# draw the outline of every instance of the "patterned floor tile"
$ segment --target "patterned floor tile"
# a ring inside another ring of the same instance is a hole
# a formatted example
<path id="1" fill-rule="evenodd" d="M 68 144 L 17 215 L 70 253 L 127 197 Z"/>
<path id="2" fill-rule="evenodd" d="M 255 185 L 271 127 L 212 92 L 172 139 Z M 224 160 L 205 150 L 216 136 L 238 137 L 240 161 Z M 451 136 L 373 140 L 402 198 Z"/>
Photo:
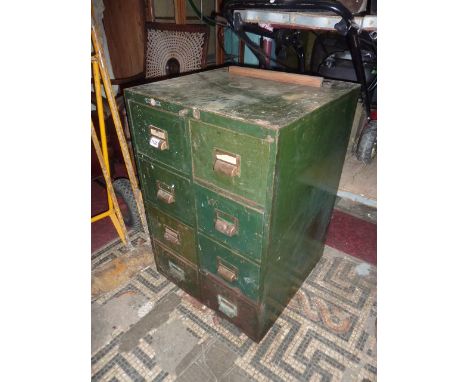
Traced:
<path id="1" fill-rule="evenodd" d="M 134 348 L 127 352 L 120 350 L 121 340 L 133 329 L 115 327 L 111 340 L 92 354 L 92 381 L 180 381 L 197 379 L 231 381 L 375 381 L 377 376 L 376 363 L 376 268 L 330 247 L 326 247 L 323 257 L 262 341 L 257 345 L 233 325 L 217 316 L 214 312 L 202 305 L 159 274 L 154 265 L 142 270 L 126 284 L 92 302 L 98 307 L 129 292 L 148 302 L 150 308 L 156 309 L 159 303 L 172 293 L 178 296 L 174 310 L 167 314 L 166 327 L 185 328 L 187 336 L 194 339 L 190 344 L 195 350 L 182 354 L 180 367 L 170 367 L 166 370 L 160 366 L 167 363 L 152 342 L 162 334 L 156 328 L 143 331 Z M 92 270 L 98 269 L 103 263 L 129 252 L 122 244 L 115 243 L 92 255 Z M 135 246 L 147 244 L 149 240 L 141 233 L 136 233 L 130 238 Z M 213 354 L 230 364 L 222 367 L 211 361 Z M 220 348 L 217 352 L 208 350 Z"/>

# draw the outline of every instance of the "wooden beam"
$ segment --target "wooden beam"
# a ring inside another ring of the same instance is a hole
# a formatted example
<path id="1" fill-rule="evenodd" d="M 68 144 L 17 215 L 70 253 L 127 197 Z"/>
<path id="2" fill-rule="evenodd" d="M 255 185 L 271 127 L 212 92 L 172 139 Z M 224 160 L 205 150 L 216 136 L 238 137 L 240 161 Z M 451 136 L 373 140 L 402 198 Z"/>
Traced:
<path id="1" fill-rule="evenodd" d="M 221 46 L 224 46 L 224 28 L 220 26 L 216 25 L 215 30 L 215 37 L 216 45 L 215 49 L 216 57 L 216 64 L 219 65 L 224 64 L 225 58 L 224 52 Z M 216 13 L 220 13 L 221 10 L 222 0 L 216 0 L 215 7 L 215 9 Z"/>
<path id="2" fill-rule="evenodd" d="M 235 75 L 257 78 L 262 79 L 271 80 L 279 82 L 290 83 L 307 86 L 317 87 L 321 87 L 323 81 L 322 77 L 313 76 L 290 73 L 280 72 L 276 71 L 259 69 L 249 68 L 237 66 L 229 66 L 229 73 Z"/>
<path id="3" fill-rule="evenodd" d="M 175 18 L 176 24 L 185 24 L 186 22 L 186 1 L 184 0 L 174 0 Z"/>
<path id="4" fill-rule="evenodd" d="M 245 44 L 244 40 L 240 39 L 239 40 L 239 52 L 238 63 L 240 64 L 244 64 L 244 60 Z"/>
<path id="5" fill-rule="evenodd" d="M 145 0 L 145 17 L 146 21 L 153 22 L 154 20 L 154 19 L 153 0 Z"/>

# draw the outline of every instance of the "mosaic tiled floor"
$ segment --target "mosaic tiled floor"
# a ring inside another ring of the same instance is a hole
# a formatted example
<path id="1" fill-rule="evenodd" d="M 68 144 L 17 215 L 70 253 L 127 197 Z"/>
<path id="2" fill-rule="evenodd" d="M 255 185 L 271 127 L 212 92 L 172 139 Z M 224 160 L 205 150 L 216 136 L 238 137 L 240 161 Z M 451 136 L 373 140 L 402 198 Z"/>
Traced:
<path id="1" fill-rule="evenodd" d="M 327 246 L 323 256 L 301 288 L 260 344 L 256 344 L 234 326 L 197 302 L 157 272 L 154 265 L 145 268 L 124 284 L 111 292 L 102 295 L 92 301 L 93 321 L 92 381 L 99 381 L 273 381 L 356 381 L 363 382 L 376 381 L 376 268 Z M 93 273 L 107 262 L 129 254 L 128 250 L 117 242 L 92 255 Z M 149 242 L 141 232 L 132 237 L 133 245 L 149 248 Z"/>

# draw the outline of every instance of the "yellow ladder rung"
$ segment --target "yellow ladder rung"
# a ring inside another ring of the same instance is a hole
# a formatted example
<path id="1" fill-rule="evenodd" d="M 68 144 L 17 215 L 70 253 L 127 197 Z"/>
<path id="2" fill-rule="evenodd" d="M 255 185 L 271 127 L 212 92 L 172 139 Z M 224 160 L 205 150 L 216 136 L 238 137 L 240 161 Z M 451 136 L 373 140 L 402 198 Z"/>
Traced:
<path id="1" fill-rule="evenodd" d="M 93 223 L 97 221 L 102 220 L 102 219 L 110 216 L 110 210 L 108 210 L 92 217 L 91 220 L 92 224 Z"/>

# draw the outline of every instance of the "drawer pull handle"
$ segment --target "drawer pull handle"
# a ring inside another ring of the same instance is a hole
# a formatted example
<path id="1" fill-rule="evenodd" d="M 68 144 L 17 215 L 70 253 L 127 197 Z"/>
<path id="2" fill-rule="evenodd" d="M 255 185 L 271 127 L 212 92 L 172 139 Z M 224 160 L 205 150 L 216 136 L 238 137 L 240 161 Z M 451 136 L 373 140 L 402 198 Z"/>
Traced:
<path id="1" fill-rule="evenodd" d="M 164 240 L 165 240 L 172 243 L 176 245 L 180 245 L 180 240 L 178 231 L 176 231 L 166 226 L 165 227 L 164 236 Z"/>
<path id="2" fill-rule="evenodd" d="M 237 272 L 234 270 L 230 269 L 223 264 L 222 263 L 218 263 L 217 273 L 225 280 L 232 283 L 233 282 L 236 280 L 237 280 Z"/>
<path id="3" fill-rule="evenodd" d="M 185 280 L 185 274 L 184 270 L 169 260 L 168 263 L 169 267 L 169 271 L 170 273 L 176 280 L 181 281 Z"/>
<path id="4" fill-rule="evenodd" d="M 219 311 L 220 311 L 230 318 L 233 318 L 237 316 L 237 306 L 229 301 L 227 299 L 220 295 L 217 296 L 218 301 Z"/>
<path id="5" fill-rule="evenodd" d="M 167 132 L 164 130 L 152 125 L 149 125 L 150 135 L 150 139 L 149 144 L 159 150 L 162 151 L 169 149 L 168 139 Z"/>
<path id="6" fill-rule="evenodd" d="M 240 156 L 227 153 L 216 149 L 214 157 L 214 165 L 213 167 L 214 171 L 225 175 L 231 177 L 240 176 Z"/>
<path id="7" fill-rule="evenodd" d="M 167 204 L 173 204 L 175 201 L 175 195 L 167 191 L 162 189 L 158 189 L 157 194 L 157 199 L 158 199 Z"/>
<path id="8" fill-rule="evenodd" d="M 237 225 L 233 223 L 228 222 L 218 217 L 217 216 L 215 223 L 215 229 L 219 232 L 229 237 L 231 237 L 237 234 Z"/>

